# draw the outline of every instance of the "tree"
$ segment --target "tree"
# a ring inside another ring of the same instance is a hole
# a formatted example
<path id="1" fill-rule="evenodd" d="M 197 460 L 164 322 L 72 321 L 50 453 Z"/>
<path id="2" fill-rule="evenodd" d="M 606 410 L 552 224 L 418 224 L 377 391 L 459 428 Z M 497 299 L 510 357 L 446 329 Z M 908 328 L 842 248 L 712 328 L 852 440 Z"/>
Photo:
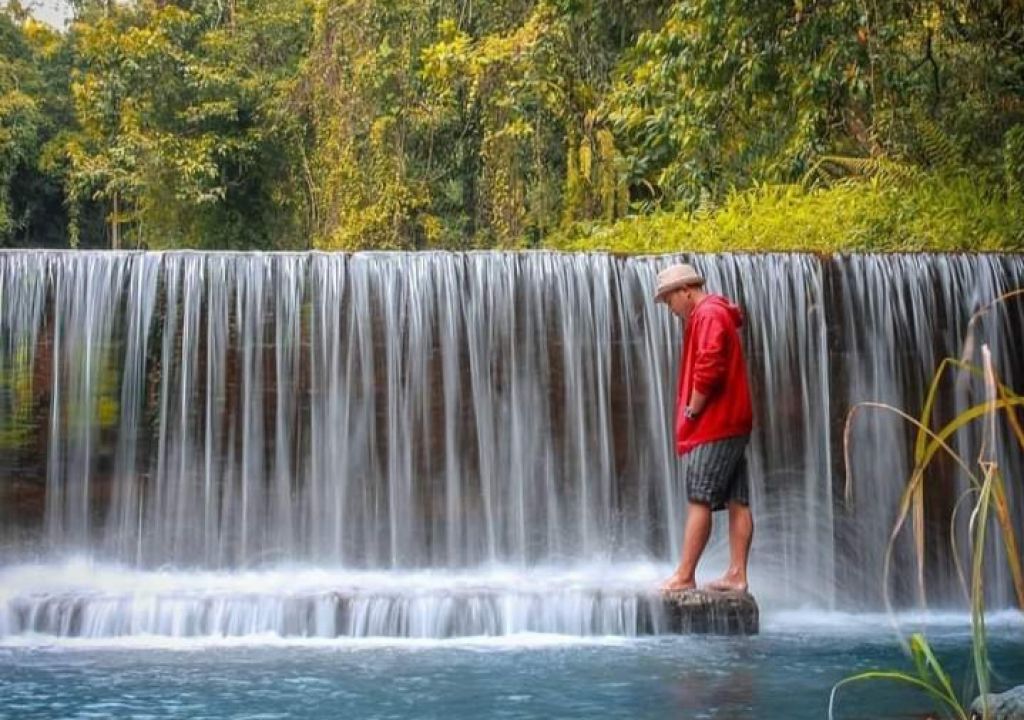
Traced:
<path id="1" fill-rule="evenodd" d="M 678 203 L 693 209 L 705 198 L 719 199 L 731 188 L 759 182 L 791 182 L 803 176 L 822 155 L 883 156 L 924 166 L 971 164 L 976 168 L 999 169 L 1003 134 L 1020 120 L 1024 53 L 1024 8 L 1021 4 L 984 0 L 973 3 L 935 2 L 831 3 L 794 3 L 688 0 L 674 4 L 661 28 L 643 35 L 623 65 L 615 91 L 605 105 L 625 153 L 633 194 L 647 206 Z"/>
<path id="2" fill-rule="evenodd" d="M 0 193 L 0 244 L 63 245 L 66 221 L 60 175 L 45 173 L 44 146 L 59 130 L 70 122 L 70 105 L 66 78 L 70 56 L 61 35 L 33 19 L 14 1 L 0 15 Z"/>
<path id="3" fill-rule="evenodd" d="M 322 2 L 318 7 L 317 38 L 310 66 L 309 85 L 317 132 L 316 172 L 321 222 L 318 235 L 326 247 L 463 247 L 476 244 L 533 244 L 562 222 L 598 217 L 613 218 L 624 211 L 619 161 L 606 120 L 594 112 L 620 53 L 655 16 L 657 3 L 572 2 L 505 0 L 486 4 L 449 0 L 425 3 L 377 0 L 369 2 Z"/>
<path id="4" fill-rule="evenodd" d="M 239 1 L 226 6 L 217 2 L 173 3 L 148 0 L 129 5 L 80 6 L 80 18 L 71 29 L 77 58 L 72 84 L 77 128 L 63 139 L 63 150 L 69 164 L 69 195 L 75 203 L 91 197 L 107 204 L 110 245 L 121 246 L 124 227 L 130 228 L 132 243 L 153 246 L 268 247 L 300 243 L 305 235 L 303 208 L 308 199 L 292 191 L 300 177 L 305 125 L 289 106 L 295 76 L 308 43 L 310 8 L 306 2 Z"/>
<path id="5" fill-rule="evenodd" d="M 1024 121 L 1024 4 L 1002 0 L 831 1 L 645 0 L 361 0 L 74 0 L 75 20 L 64 35 L 31 22 L 16 3 L 9 4 L 0 33 L 6 68 L 0 75 L 0 236 L 7 242 L 61 243 L 65 223 L 71 244 L 167 247 L 469 248 L 535 246 L 556 231 L 582 229 L 658 208 L 714 210 L 735 189 L 800 181 L 809 185 L 859 177 L 968 174 L 992 194 L 1020 194 L 1020 133 Z"/>

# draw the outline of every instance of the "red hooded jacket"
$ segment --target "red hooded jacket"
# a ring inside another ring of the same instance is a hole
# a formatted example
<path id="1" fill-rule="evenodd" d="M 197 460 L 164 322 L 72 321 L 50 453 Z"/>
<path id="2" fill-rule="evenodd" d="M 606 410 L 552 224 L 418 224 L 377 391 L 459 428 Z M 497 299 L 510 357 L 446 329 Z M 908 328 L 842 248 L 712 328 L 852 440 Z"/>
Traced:
<path id="1" fill-rule="evenodd" d="M 683 354 L 679 377 L 675 422 L 677 454 L 683 455 L 700 444 L 751 433 L 752 413 L 746 365 L 738 331 L 743 321 L 741 309 L 720 295 L 707 295 L 694 309 L 684 331 Z M 695 419 L 685 418 L 685 409 L 694 388 L 707 396 L 707 403 Z"/>

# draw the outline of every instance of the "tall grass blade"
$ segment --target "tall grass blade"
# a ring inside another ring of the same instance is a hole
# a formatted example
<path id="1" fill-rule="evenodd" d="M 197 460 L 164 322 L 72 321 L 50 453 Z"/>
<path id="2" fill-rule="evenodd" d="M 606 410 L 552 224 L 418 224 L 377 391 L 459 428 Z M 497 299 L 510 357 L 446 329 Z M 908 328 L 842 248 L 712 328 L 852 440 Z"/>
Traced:
<path id="1" fill-rule="evenodd" d="M 967 711 L 954 695 L 947 694 L 942 687 L 905 672 L 895 671 L 868 671 L 845 678 L 834 685 L 830 694 L 828 716 L 829 720 L 834 720 L 834 707 L 838 689 L 843 686 L 856 682 L 871 680 L 890 680 L 906 684 L 917 688 L 939 702 L 943 708 L 953 712 L 959 720 L 969 720 L 969 716 Z"/>
<path id="2" fill-rule="evenodd" d="M 918 665 L 926 671 L 918 675 L 923 678 L 927 678 L 929 673 L 935 676 L 946 697 L 956 701 L 956 695 L 953 689 L 951 679 L 942 667 L 923 634 L 915 633 L 911 638 L 910 646 L 913 655 L 919 658 Z"/>

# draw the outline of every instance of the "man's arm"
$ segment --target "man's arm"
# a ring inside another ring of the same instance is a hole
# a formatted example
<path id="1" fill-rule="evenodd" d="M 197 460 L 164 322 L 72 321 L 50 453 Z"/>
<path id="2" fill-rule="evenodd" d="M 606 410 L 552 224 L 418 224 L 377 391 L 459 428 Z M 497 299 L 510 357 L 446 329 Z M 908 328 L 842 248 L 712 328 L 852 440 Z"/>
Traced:
<path id="1" fill-rule="evenodd" d="M 728 336 L 722 320 L 716 315 L 711 315 L 697 323 L 693 329 L 697 344 L 693 376 L 693 387 L 687 406 L 692 416 L 699 415 L 724 378 L 726 372 L 725 361 Z"/>

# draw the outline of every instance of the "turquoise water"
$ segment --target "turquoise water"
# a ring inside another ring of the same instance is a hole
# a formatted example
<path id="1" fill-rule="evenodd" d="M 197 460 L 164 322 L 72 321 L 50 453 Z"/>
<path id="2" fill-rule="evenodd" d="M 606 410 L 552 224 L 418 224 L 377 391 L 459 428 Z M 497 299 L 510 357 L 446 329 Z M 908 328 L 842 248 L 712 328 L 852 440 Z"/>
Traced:
<path id="1" fill-rule="evenodd" d="M 260 638 L 191 641 L 130 638 L 105 643 L 29 638 L 0 647 L 0 718 L 239 718 L 268 720 L 279 718 L 622 718 L 825 718 L 831 685 L 849 673 L 872 668 L 908 667 L 891 630 L 880 617 L 812 615 L 808 629 L 798 612 L 766 620 L 763 634 L 748 638 L 683 637 L 578 639 L 537 635 L 452 641 L 331 641 Z M 889 684 L 869 683 L 840 691 L 838 719 L 923 717 L 931 706 L 917 694 Z M 990 630 L 997 688 L 1024 682 L 1024 623 L 1018 615 L 996 616 Z M 967 668 L 968 637 L 962 619 L 946 619 L 928 628 L 929 636 L 959 687 L 970 680 Z"/>

